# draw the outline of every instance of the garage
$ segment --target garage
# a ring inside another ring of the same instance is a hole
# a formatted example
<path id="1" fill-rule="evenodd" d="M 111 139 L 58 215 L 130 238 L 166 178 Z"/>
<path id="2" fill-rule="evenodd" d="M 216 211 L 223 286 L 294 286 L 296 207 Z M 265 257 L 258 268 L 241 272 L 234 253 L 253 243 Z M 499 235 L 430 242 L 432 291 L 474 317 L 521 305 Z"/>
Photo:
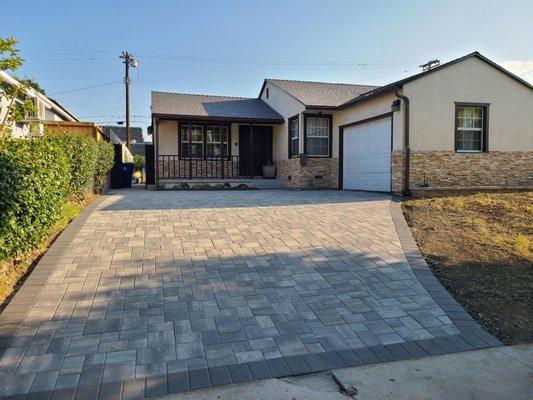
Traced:
<path id="1" fill-rule="evenodd" d="M 391 192 L 391 138 L 392 132 L 391 115 L 385 117 L 364 122 L 347 125 L 342 128 L 342 185 L 343 189 Z"/>

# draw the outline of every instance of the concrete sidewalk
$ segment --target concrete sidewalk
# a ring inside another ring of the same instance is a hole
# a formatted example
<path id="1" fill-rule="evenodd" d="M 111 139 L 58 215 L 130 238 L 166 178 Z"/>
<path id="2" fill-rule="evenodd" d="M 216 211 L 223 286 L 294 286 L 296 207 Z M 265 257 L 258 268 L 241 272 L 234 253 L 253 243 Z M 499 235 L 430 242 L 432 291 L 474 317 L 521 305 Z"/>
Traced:
<path id="1" fill-rule="evenodd" d="M 256 399 L 265 400 L 298 400 L 302 399 L 331 400 L 354 398 L 358 400 L 380 400 L 384 399 L 407 400 L 429 399 L 436 400 L 464 399 L 495 400 L 524 400 L 533 398 L 533 345 L 518 345 L 520 346 L 501 347 L 433 357 L 342 369 L 326 373 L 289 378 L 264 380 L 212 389 L 193 391 L 184 394 L 160 397 L 160 399 L 201 400 L 205 399 L 232 400 Z"/>

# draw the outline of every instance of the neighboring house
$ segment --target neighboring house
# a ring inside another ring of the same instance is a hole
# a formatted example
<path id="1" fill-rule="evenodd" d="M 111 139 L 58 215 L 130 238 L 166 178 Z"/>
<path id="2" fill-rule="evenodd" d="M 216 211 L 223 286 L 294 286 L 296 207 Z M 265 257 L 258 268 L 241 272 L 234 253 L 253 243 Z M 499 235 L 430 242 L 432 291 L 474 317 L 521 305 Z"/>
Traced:
<path id="1" fill-rule="evenodd" d="M 130 150 L 133 155 L 145 155 L 145 144 L 142 132 L 142 128 L 138 127 L 130 127 L 130 133 L 131 137 Z M 109 138 L 112 143 L 119 144 L 119 143 L 126 144 L 126 128 L 121 126 L 104 126 L 104 135 Z"/>
<path id="2" fill-rule="evenodd" d="M 25 88 L 19 95 L 16 101 L 21 102 L 25 99 L 32 99 L 35 106 L 33 111 L 27 114 L 23 120 L 13 123 L 12 132 L 12 137 L 27 137 L 30 133 L 30 126 L 35 134 L 43 134 L 47 122 L 59 122 L 63 121 L 76 122 L 79 120 L 56 100 L 50 98 L 37 91 L 32 88 Z M 14 78 L 0 70 L 0 82 L 3 82 L 14 87 L 21 87 L 21 84 Z M 2 96 L 0 102 L 0 119 L 3 119 L 9 105 L 9 101 Z"/>
<path id="3" fill-rule="evenodd" d="M 403 192 L 432 189 L 533 188 L 533 86 L 475 52 L 432 69 L 384 86 L 357 85 L 266 79 L 257 98 L 239 98 L 152 92 L 152 114 L 157 180 L 161 182 L 180 179 L 257 177 L 262 175 L 262 165 L 271 158 L 277 165 L 277 177 L 288 188 L 336 188 L 391 192 Z"/>

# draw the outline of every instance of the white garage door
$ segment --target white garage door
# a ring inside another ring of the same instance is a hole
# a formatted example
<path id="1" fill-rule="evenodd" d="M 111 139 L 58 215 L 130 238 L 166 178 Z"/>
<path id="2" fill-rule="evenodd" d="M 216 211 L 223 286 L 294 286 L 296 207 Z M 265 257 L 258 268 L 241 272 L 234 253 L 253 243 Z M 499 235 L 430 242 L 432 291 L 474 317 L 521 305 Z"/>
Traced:
<path id="1" fill-rule="evenodd" d="M 390 192 L 391 156 L 391 119 L 389 117 L 350 127 L 344 128 L 343 141 L 343 189 L 378 191 Z"/>

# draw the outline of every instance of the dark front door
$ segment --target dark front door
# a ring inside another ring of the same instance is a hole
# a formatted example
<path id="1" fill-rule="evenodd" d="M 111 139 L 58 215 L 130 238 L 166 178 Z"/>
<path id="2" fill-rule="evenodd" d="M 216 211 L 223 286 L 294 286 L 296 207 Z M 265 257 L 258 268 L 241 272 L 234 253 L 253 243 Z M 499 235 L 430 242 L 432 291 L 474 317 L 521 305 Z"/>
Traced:
<path id="1" fill-rule="evenodd" d="M 272 159 L 272 126 L 267 126 L 239 125 L 239 172 L 241 176 L 263 176 L 262 168 L 265 162 Z"/>

